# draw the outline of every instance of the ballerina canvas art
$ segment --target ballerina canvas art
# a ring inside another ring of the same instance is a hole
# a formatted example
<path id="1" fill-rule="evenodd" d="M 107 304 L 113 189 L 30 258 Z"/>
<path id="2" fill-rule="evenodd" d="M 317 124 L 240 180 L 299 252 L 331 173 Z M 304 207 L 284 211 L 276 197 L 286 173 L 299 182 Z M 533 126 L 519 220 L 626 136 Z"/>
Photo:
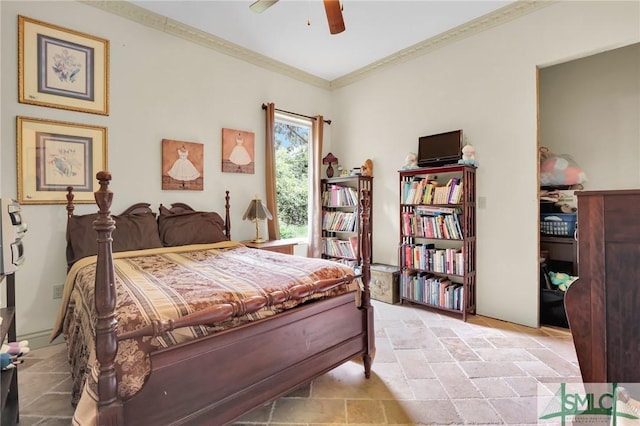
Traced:
<path id="1" fill-rule="evenodd" d="M 203 144 L 164 139 L 162 141 L 162 189 L 169 190 L 175 189 L 182 190 L 203 190 Z"/>
<path id="2" fill-rule="evenodd" d="M 254 133 L 246 131 L 231 129 L 226 129 L 222 128 L 222 172 L 228 172 L 243 173 L 254 174 Z"/>

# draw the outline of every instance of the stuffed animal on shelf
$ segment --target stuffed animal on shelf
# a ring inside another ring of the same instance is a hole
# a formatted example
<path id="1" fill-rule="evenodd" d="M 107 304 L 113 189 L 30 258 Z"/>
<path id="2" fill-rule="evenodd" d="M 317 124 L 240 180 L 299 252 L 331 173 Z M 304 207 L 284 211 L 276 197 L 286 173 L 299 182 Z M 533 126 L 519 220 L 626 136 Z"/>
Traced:
<path id="1" fill-rule="evenodd" d="M 549 272 L 549 276 L 552 284 L 553 284 L 563 291 L 567 291 L 567 290 L 572 283 L 578 279 L 578 277 L 573 276 L 563 273 Z"/>
<path id="2" fill-rule="evenodd" d="M 0 353 L 4 354 L 5 353 L 11 355 L 20 356 L 29 353 L 30 349 L 28 346 L 29 342 L 26 340 L 18 342 L 10 342 L 6 344 L 2 344 L 0 348 Z"/>
<path id="3" fill-rule="evenodd" d="M 479 165 L 475 159 L 475 150 L 473 146 L 467 143 L 462 149 L 462 159 L 458 160 L 458 164 L 466 165 L 470 165 L 476 167 Z"/>
<path id="4" fill-rule="evenodd" d="M 5 371 L 14 368 L 18 365 L 22 363 L 24 361 L 15 356 L 11 355 L 7 353 L 3 353 L 1 354 L 0 355 L 0 370 Z"/>
<path id="5" fill-rule="evenodd" d="M 28 341 L 24 340 L 19 342 L 11 342 L 1 345 L 0 350 L 0 355 L 1 359 L 0 366 L 0 370 L 5 371 L 16 367 L 18 365 L 25 361 L 19 358 L 26 354 L 30 351 L 28 345 Z"/>
<path id="6" fill-rule="evenodd" d="M 364 176 L 368 176 L 372 177 L 373 175 L 373 165 L 372 160 L 368 159 L 367 158 L 361 167 L 361 175 Z"/>
<path id="7" fill-rule="evenodd" d="M 405 163 L 402 168 L 404 170 L 409 170 L 418 168 L 417 156 L 415 153 L 411 152 L 405 157 Z"/>

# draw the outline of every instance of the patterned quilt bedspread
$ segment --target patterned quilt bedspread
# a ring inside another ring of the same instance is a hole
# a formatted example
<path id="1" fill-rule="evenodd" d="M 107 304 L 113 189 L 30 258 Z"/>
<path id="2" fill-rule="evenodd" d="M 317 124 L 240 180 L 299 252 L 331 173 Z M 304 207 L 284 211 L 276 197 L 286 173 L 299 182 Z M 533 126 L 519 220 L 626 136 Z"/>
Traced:
<path id="1" fill-rule="evenodd" d="M 235 242 L 224 242 L 214 244 L 154 249 L 114 254 L 117 300 L 116 314 L 118 333 L 139 329 L 154 320 L 177 318 L 222 302 L 236 301 L 256 295 L 267 295 L 275 291 L 283 291 L 300 284 L 312 283 L 320 279 L 337 278 L 355 274 L 353 270 L 347 266 L 321 259 L 308 258 L 252 249 Z M 95 393 L 95 382 L 90 376 L 96 376 L 94 345 L 95 323 L 94 289 L 95 256 L 77 261 L 68 273 L 60 312 L 53 329 L 51 340 L 63 333 L 67 343 L 69 360 L 72 366 L 73 402 L 77 402 L 87 382 L 91 393 Z M 279 304 L 265 307 L 256 312 L 213 325 L 182 328 L 156 338 L 146 337 L 120 341 L 116 358 L 116 368 L 119 379 L 118 391 L 121 398 L 125 399 L 135 394 L 142 386 L 150 371 L 149 352 L 252 321 L 271 316 L 302 303 L 357 290 L 357 283 L 339 286 L 331 290 L 310 295 L 300 300 L 289 300 Z"/>

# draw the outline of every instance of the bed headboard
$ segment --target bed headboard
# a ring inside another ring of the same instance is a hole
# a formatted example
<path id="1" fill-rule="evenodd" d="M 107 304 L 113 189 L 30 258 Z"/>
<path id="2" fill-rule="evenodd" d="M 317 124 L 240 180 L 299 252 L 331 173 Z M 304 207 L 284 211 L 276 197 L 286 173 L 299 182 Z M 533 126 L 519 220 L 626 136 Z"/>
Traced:
<path id="1" fill-rule="evenodd" d="M 162 247 L 216 242 L 231 239 L 230 230 L 230 201 L 229 191 L 225 191 L 225 220 L 216 212 L 207 212 L 197 211 L 185 203 L 175 203 L 168 209 L 160 204 L 160 214 L 156 215 L 152 210 L 149 203 L 135 203 L 118 215 L 112 215 L 116 225 L 113 235 L 113 252 L 137 250 Z M 97 217 L 97 213 L 82 215 L 74 215 L 73 187 L 67 187 L 67 204 L 66 257 L 69 268 L 79 258 L 97 254 L 97 233 L 92 226 Z"/>

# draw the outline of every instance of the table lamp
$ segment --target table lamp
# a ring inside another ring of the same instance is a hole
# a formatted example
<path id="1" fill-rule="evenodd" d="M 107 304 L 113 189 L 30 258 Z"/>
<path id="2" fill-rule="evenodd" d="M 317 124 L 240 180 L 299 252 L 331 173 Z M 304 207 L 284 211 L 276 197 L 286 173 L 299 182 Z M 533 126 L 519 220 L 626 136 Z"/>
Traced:
<path id="1" fill-rule="evenodd" d="M 246 211 L 243 216 L 243 220 L 249 220 L 254 222 L 256 227 L 256 238 L 252 242 L 260 243 L 266 241 L 260 237 L 259 226 L 259 221 L 263 220 L 272 219 L 272 216 L 266 206 L 257 195 L 252 199 Z"/>

